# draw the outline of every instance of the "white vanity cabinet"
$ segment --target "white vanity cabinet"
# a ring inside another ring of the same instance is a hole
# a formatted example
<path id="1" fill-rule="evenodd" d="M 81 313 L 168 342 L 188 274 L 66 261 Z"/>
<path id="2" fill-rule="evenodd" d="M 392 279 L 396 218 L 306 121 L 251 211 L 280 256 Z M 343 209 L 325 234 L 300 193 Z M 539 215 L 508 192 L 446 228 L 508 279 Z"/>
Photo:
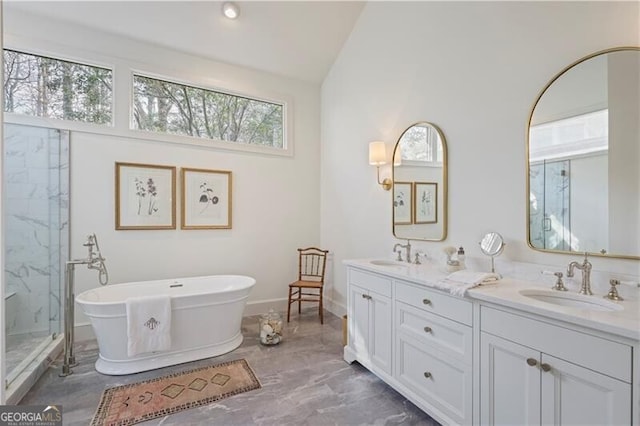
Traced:
<path id="1" fill-rule="evenodd" d="M 372 371 L 388 375 L 392 374 L 391 354 L 392 328 L 391 279 L 360 270 L 349 268 L 348 275 L 348 344 L 345 350 L 345 358 L 351 362 L 355 360 Z"/>
<path id="2" fill-rule="evenodd" d="M 349 363 L 357 361 L 375 374 L 443 425 L 569 425 L 628 426 L 640 424 L 640 365 L 638 356 L 640 345 L 637 335 L 640 323 L 638 302 L 626 299 L 623 311 L 610 313 L 566 308 L 545 309 L 542 302 L 532 303 L 519 292 L 529 284 L 506 279 L 493 286 L 482 286 L 471 291 L 462 299 L 429 286 L 444 276 L 437 268 L 390 263 L 386 268 L 366 260 L 347 261 L 348 344 L 344 349 L 344 359 Z"/>
<path id="3" fill-rule="evenodd" d="M 481 425 L 630 425 L 632 412 L 632 370 L 632 347 L 610 340 L 552 324 L 548 322 L 488 307 L 481 306 L 480 403 Z"/>
<path id="4" fill-rule="evenodd" d="M 467 300 L 446 295 L 439 291 L 402 281 L 396 281 L 394 302 L 395 362 L 394 378 L 416 396 L 418 401 L 430 413 L 453 424 L 472 424 L 472 372 L 473 358 L 472 303 Z"/>
<path id="5" fill-rule="evenodd" d="M 347 271 L 348 301 L 348 344 L 344 349 L 344 359 L 349 362 L 357 361 L 374 373 L 443 424 L 472 424 L 473 341 L 472 322 L 473 304 L 468 300 L 448 295 L 440 291 L 384 274 L 348 267 Z"/>

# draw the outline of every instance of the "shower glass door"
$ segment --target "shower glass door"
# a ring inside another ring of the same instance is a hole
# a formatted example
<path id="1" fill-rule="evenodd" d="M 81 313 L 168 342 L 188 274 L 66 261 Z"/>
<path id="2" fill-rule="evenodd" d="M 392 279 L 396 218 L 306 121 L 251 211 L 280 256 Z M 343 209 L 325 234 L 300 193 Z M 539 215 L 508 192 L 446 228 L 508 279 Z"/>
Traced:
<path id="1" fill-rule="evenodd" d="M 559 160 L 530 165 L 530 221 L 529 228 L 531 233 L 530 238 L 535 247 L 549 249 L 567 251 L 571 250 L 575 243 L 571 230 L 570 199 L 571 193 L 570 170 L 571 164 L 570 160 Z"/>
<path id="2" fill-rule="evenodd" d="M 5 360 L 8 384 L 17 377 L 29 364 L 61 332 L 64 266 L 69 257 L 69 132 L 60 130 L 11 124 L 4 124 L 4 186 L 3 195 L 5 230 L 4 252 L 5 262 L 5 322 L 6 348 Z"/>

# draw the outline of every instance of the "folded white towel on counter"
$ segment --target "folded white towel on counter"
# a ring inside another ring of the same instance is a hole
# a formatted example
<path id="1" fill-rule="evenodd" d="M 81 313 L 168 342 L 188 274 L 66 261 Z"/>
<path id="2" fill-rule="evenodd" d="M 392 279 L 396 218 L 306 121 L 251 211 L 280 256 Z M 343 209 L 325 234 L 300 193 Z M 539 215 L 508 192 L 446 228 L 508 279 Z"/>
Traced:
<path id="1" fill-rule="evenodd" d="M 467 290 L 476 286 L 489 284 L 497 282 L 500 278 L 499 274 L 493 273 L 477 272 L 462 270 L 450 274 L 442 280 L 435 283 L 435 287 L 449 292 L 453 295 L 460 296 L 464 296 Z"/>
<path id="2" fill-rule="evenodd" d="M 128 342 L 127 347 L 128 356 L 134 356 L 141 353 L 153 352 L 167 350 L 171 348 L 171 297 L 167 295 L 155 296 L 129 298 L 125 299 L 127 318 L 127 338 Z"/>

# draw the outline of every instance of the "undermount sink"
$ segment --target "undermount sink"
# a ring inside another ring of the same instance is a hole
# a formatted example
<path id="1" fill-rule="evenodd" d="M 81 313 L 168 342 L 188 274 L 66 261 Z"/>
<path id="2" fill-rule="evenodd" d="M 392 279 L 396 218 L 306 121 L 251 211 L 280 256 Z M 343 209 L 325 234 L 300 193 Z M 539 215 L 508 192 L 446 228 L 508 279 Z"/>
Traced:
<path id="1" fill-rule="evenodd" d="M 369 262 L 373 265 L 379 266 L 396 267 L 406 267 L 407 265 L 408 264 L 398 261 L 381 259 L 379 260 L 370 260 Z"/>
<path id="2" fill-rule="evenodd" d="M 518 292 L 524 296 L 542 302 L 559 306 L 569 307 L 597 311 L 619 311 L 624 309 L 623 306 L 594 295 L 590 296 L 572 293 L 562 292 L 553 290 L 535 289 L 523 289 Z"/>

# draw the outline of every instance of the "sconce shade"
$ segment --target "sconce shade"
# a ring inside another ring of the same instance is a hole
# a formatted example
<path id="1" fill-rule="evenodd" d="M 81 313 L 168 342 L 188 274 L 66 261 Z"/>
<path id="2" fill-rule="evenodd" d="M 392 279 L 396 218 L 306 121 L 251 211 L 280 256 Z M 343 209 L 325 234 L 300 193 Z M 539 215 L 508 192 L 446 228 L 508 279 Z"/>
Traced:
<path id="1" fill-rule="evenodd" d="M 378 166 L 386 164 L 386 152 L 385 143 L 381 141 L 373 141 L 375 142 L 370 142 L 369 147 L 369 164 L 371 165 Z"/>

